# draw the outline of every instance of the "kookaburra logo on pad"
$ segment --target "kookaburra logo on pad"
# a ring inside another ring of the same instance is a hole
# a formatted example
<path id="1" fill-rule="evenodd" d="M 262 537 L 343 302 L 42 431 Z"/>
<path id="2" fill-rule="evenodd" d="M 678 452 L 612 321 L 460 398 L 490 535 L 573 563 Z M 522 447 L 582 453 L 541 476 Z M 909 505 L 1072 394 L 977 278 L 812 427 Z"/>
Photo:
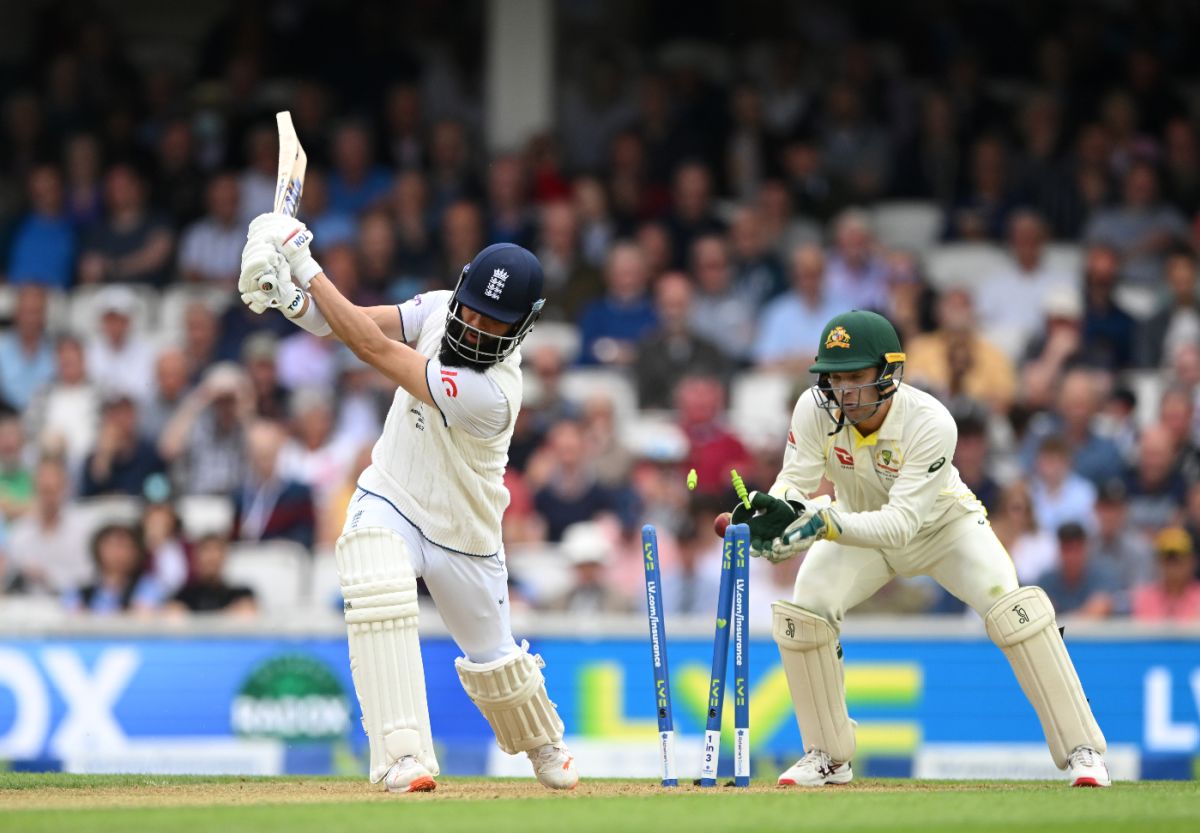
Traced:
<path id="1" fill-rule="evenodd" d="M 485 290 L 485 295 L 494 300 L 499 300 L 509 275 L 503 268 L 496 268 Z"/>

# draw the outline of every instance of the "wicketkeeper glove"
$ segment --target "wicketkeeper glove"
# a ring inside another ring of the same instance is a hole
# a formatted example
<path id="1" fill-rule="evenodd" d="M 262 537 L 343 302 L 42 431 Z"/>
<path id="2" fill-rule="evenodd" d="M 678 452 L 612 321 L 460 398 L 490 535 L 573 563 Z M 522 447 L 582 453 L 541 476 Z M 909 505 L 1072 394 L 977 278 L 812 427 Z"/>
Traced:
<path id="1" fill-rule="evenodd" d="M 731 524 L 748 524 L 750 531 L 751 555 L 761 557 L 770 552 L 772 543 L 799 515 L 797 508 L 787 501 L 772 496 L 766 493 L 755 491 L 749 494 L 750 507 L 739 501 L 732 511 Z"/>
<path id="2" fill-rule="evenodd" d="M 294 281 L 302 289 L 306 290 L 312 278 L 323 270 L 308 251 L 314 235 L 302 222 L 285 214 L 265 213 L 256 217 L 250 224 L 247 237 L 250 243 L 266 242 L 275 246 L 286 258 Z"/>
<path id="3" fill-rule="evenodd" d="M 842 527 L 840 519 L 828 496 L 820 496 L 806 504 L 802 514 L 786 528 L 781 536 L 772 543 L 770 559 L 774 564 L 806 551 L 818 540 L 835 540 L 841 535 Z"/>

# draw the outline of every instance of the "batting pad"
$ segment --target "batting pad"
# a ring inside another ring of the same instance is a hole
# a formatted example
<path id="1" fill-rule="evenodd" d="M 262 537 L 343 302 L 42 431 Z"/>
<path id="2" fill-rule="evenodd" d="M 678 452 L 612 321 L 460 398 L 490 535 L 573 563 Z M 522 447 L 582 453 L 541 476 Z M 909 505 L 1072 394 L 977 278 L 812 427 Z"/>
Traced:
<path id="1" fill-rule="evenodd" d="M 418 633 L 418 607 L 416 581 L 404 540 L 396 532 L 378 526 L 348 532 L 337 541 L 335 553 L 344 602 L 352 677 L 361 708 L 370 751 L 370 779 L 373 784 L 382 779 L 395 761 L 406 755 L 413 755 L 434 775 L 440 773 L 433 747 Z"/>
<path id="2" fill-rule="evenodd" d="M 843 666 L 841 662 L 837 631 L 827 620 L 782 599 L 773 603 L 773 636 L 779 648 L 805 750 L 817 749 L 828 753 L 836 763 L 852 760 L 856 744 L 853 724 L 848 715 L 845 699 Z"/>
<path id="3" fill-rule="evenodd" d="M 1091 746 L 1103 755 L 1106 749 L 1106 741 L 1093 715 L 1057 627 L 1052 603 L 1041 588 L 1030 586 L 1019 588 L 1005 595 L 992 606 L 984 618 L 988 635 L 1005 653 L 1023 690 L 1039 717 L 1054 762 L 1061 770 L 1066 768 L 1068 755 L 1079 745 Z"/>
<path id="4" fill-rule="evenodd" d="M 548 698 L 542 671 L 544 663 L 540 656 L 528 654 L 528 642 L 522 642 L 519 652 L 485 664 L 474 663 L 461 656 L 454 662 L 463 687 L 491 726 L 501 749 L 509 755 L 531 750 L 549 743 L 557 743 L 562 740 L 564 727 L 554 705 Z"/>

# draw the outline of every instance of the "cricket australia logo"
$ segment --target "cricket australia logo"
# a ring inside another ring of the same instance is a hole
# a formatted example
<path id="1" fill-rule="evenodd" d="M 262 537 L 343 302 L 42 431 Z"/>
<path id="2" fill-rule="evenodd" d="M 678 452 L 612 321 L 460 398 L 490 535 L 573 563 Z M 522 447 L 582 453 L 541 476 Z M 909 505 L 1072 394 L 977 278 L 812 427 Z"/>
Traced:
<path id="1" fill-rule="evenodd" d="M 850 349 L 850 335 L 842 326 L 838 326 L 829 332 L 825 342 L 825 348 L 830 349 L 835 348 Z"/>
<path id="2" fill-rule="evenodd" d="M 490 279 L 484 293 L 489 298 L 495 300 L 499 300 L 502 292 L 509 277 L 507 271 L 502 268 L 497 268 Z"/>

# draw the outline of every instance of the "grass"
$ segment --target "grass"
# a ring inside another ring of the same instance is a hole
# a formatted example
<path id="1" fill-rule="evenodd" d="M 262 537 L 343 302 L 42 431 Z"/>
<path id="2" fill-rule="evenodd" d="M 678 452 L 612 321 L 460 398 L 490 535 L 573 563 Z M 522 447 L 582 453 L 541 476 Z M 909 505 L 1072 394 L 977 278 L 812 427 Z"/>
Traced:
<path id="1" fill-rule="evenodd" d="M 0 831 L 92 833 L 96 831 L 170 831 L 174 833 L 229 833 L 282 830 L 288 833 L 456 831 L 571 831 L 690 833 L 717 831 L 790 831 L 913 833 L 996 833 L 1191 831 L 1200 830 L 1200 787 L 1194 782 L 1119 783 L 1106 790 L 1071 790 L 1060 782 L 939 782 L 867 779 L 849 786 L 811 791 L 783 790 L 764 784 L 750 790 L 661 790 L 647 782 L 591 780 L 570 794 L 548 793 L 527 780 L 442 778 L 437 793 L 418 796 L 387 796 L 355 779 L 317 778 L 231 778 L 0 773 Z"/>

